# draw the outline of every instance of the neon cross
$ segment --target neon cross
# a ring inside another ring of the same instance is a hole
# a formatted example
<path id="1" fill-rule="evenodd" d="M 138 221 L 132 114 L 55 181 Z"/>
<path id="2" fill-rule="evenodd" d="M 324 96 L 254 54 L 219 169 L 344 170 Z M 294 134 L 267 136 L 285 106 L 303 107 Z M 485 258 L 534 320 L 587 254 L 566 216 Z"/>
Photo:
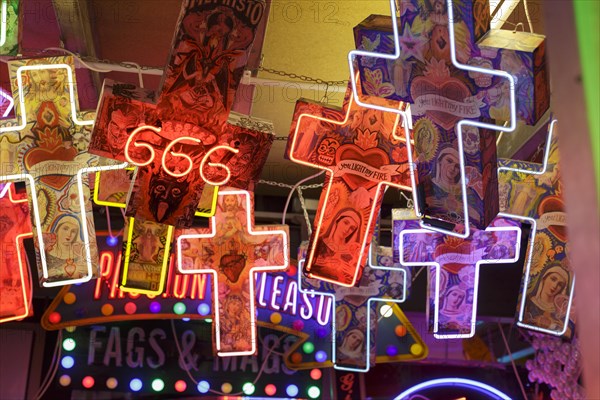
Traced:
<path id="1" fill-rule="evenodd" d="M 265 5 L 264 1 L 249 1 L 255 11 L 248 15 L 239 12 L 239 4 L 234 3 L 209 4 L 205 2 L 184 2 L 174 36 L 174 46 L 167 64 L 158 101 L 154 104 L 151 92 L 130 85 L 105 82 L 91 147 L 96 154 L 129 162 L 139 167 L 125 213 L 129 216 L 183 228 L 191 226 L 195 210 L 205 184 L 224 185 L 247 189 L 258 176 L 260 170 L 253 161 L 266 159 L 273 137 L 263 129 L 245 125 L 239 121 L 228 123 L 235 93 L 242 75 L 240 71 L 246 63 L 257 28 L 264 13 Z"/>
<path id="2" fill-rule="evenodd" d="M 86 128 L 93 124 L 93 112 L 86 112 L 81 118 L 78 114 L 73 61 L 72 57 L 53 57 L 27 60 L 15 60 L 9 62 L 14 97 L 18 99 L 18 106 L 15 110 L 16 121 L 5 120 L 0 123 L 0 149 L 2 153 L 2 163 L 0 175 L 19 176 L 21 181 L 30 176 L 35 180 L 35 190 L 29 185 L 31 193 L 30 205 L 41 210 L 30 215 L 35 228 L 36 253 L 41 265 L 39 276 L 43 286 L 50 287 L 89 281 L 96 274 L 93 265 L 97 265 L 97 251 L 91 213 L 91 204 L 87 201 L 83 204 L 76 201 L 79 189 L 74 181 L 78 171 L 96 163 L 97 158 L 87 154 L 87 141 L 89 134 Z M 82 235 L 83 227 L 89 227 L 90 235 Z M 6 180 L 7 176 L 0 176 L 0 180 Z M 87 187 L 87 176 L 84 181 Z"/>
<path id="3" fill-rule="evenodd" d="M 26 196 L 18 196 L 11 182 L 0 186 L 0 297 L 1 301 L 0 306 L 0 323 L 21 319 L 30 315 L 30 305 L 32 289 L 29 284 L 29 273 L 26 261 L 26 255 L 22 242 L 24 238 L 33 236 Z"/>
<path id="4" fill-rule="evenodd" d="M 335 334 L 332 338 L 332 358 L 334 369 L 359 372 L 367 372 L 375 361 L 385 361 L 373 351 L 375 347 L 378 323 L 377 309 L 381 306 L 405 302 L 407 290 L 407 273 L 399 264 L 396 255 L 392 256 L 392 249 L 388 248 L 389 254 L 383 255 L 382 249 L 376 246 L 376 238 L 371 243 L 368 260 L 359 286 L 350 288 L 321 281 L 303 278 L 304 259 L 299 254 L 298 273 L 298 287 L 302 293 L 327 295 L 335 299 L 335 307 L 333 311 L 332 330 Z M 401 357 L 393 360 L 407 359 L 416 360 L 426 357 L 427 352 L 426 347 L 408 320 L 405 320 L 404 325 L 415 341 Z M 412 226 L 418 226 L 417 220 Z"/>
<path id="5" fill-rule="evenodd" d="M 399 133 L 399 115 L 357 107 L 348 89 L 344 110 L 326 108 L 322 104 L 299 100 L 296 104 L 287 154 L 292 161 L 326 171 L 326 184 L 321 196 L 314 223 L 315 229 L 309 248 L 305 269 L 310 277 L 345 286 L 354 286 L 359 279 L 366 261 L 369 246 L 385 187 L 391 186 L 411 191 L 409 164 L 410 144 L 406 145 Z"/>
<path id="6" fill-rule="evenodd" d="M 264 226 L 254 227 L 251 193 L 240 190 L 224 190 L 219 192 L 217 214 L 210 219 L 210 228 L 195 228 L 179 231 L 177 241 L 177 264 L 180 272 L 186 274 L 210 274 L 213 287 L 214 331 L 217 354 L 223 356 L 253 355 L 256 351 L 255 277 L 253 273 L 285 270 L 289 265 L 288 226 Z"/>
<path id="7" fill-rule="evenodd" d="M 520 256 L 521 229 L 511 221 L 498 218 L 484 231 L 473 231 L 470 238 L 462 239 L 422 229 L 402 229 L 398 222 L 394 220 L 394 242 L 398 244 L 401 258 L 400 263 L 407 266 L 431 266 L 429 284 L 434 286 L 429 295 L 428 308 L 430 329 L 438 339 L 449 339 L 470 337 L 474 336 L 477 311 L 477 300 L 480 265 L 507 262 L 516 262 Z"/>
<path id="8" fill-rule="evenodd" d="M 567 332 L 574 293 L 575 278 L 571 269 L 567 253 L 566 221 L 561 193 L 562 187 L 560 178 L 557 136 L 553 134 L 557 121 L 552 120 L 548 128 L 548 136 L 542 165 L 533 163 L 510 160 L 500 160 L 499 176 L 501 216 L 525 221 L 531 225 L 531 231 L 517 324 L 524 328 L 560 336 Z"/>
<path id="9" fill-rule="evenodd" d="M 414 138 L 419 158 L 419 193 L 422 209 L 416 212 L 426 214 L 422 224 L 436 231 L 467 239 L 471 224 L 483 230 L 498 213 L 496 182 L 495 130 L 509 132 L 515 130 L 517 118 L 533 125 L 549 106 L 549 88 L 544 61 L 544 36 L 489 29 L 490 16 L 488 1 L 467 2 L 453 8 L 452 1 L 427 2 L 413 0 L 402 4 L 400 36 L 396 22 L 395 2 L 391 1 L 392 17 L 371 16 L 355 29 L 357 45 L 362 49 L 350 53 L 354 56 L 367 56 L 360 59 L 359 68 L 365 94 L 414 103 L 410 108 L 415 117 Z M 490 118 L 510 121 L 508 126 L 491 124 Z M 464 232 L 457 232 L 459 225 L 464 225 Z"/>

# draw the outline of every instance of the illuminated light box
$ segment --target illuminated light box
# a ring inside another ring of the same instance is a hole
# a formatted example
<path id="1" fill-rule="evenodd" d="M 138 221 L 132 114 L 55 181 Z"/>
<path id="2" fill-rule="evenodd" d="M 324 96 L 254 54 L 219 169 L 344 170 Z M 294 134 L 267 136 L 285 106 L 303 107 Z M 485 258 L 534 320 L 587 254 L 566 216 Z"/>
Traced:
<path id="1" fill-rule="evenodd" d="M 298 284 L 301 292 L 312 295 L 325 295 L 335 299 L 335 312 L 333 312 L 333 329 L 335 333 L 331 342 L 331 361 L 327 360 L 327 366 L 332 366 L 338 370 L 361 372 L 366 372 L 376 363 L 422 360 L 427 356 L 428 350 L 424 342 L 400 308 L 397 303 L 404 301 L 406 292 L 406 274 L 402 267 L 398 267 L 380 255 L 371 254 L 379 263 L 369 264 L 358 287 L 348 288 L 319 280 L 303 277 L 303 258 L 306 254 L 306 246 L 301 246 L 299 258 Z M 392 340 L 377 342 L 379 319 L 391 321 L 393 335 L 385 335 L 388 339 L 393 336 Z M 318 364 L 307 364 L 312 367 Z M 400 283 L 402 287 L 393 285 Z"/>
<path id="2" fill-rule="evenodd" d="M 311 398 L 308 392 L 323 391 L 326 371 L 315 370 L 294 371 L 285 366 L 284 357 L 296 345 L 298 340 L 307 335 L 288 328 L 259 322 L 257 337 L 260 351 L 255 355 L 221 358 L 213 356 L 211 348 L 211 324 L 201 321 L 156 321 L 152 322 L 136 321 L 76 328 L 63 332 L 62 352 L 55 380 L 49 392 L 59 398 L 70 398 L 75 390 L 87 392 L 97 391 L 108 392 L 117 397 L 136 396 L 159 396 L 163 398 L 174 398 L 178 396 L 198 397 L 233 396 L 239 397 L 282 398 Z M 178 349 L 177 343 L 181 350 L 181 357 Z"/>
<path id="3" fill-rule="evenodd" d="M 126 218 L 124 232 L 127 232 L 124 247 L 123 267 L 120 290 L 144 294 L 159 295 L 163 292 L 169 263 L 171 243 L 173 236 L 173 227 L 168 225 L 160 224 L 149 221 L 140 221 L 133 218 Z"/>
<path id="4" fill-rule="evenodd" d="M 524 328 L 560 336 L 573 334 L 575 314 L 572 306 L 575 284 L 575 276 L 569 261 L 569 246 L 566 228 L 567 223 L 562 194 L 564 190 L 561 179 L 558 146 L 558 136 L 554 131 L 557 123 L 555 119 L 548 125 L 549 132 L 542 165 L 528 162 L 509 160 L 500 160 L 499 177 L 501 214 L 508 218 L 515 218 L 530 223 L 532 227 L 523 280 L 521 297 L 518 308 L 518 325 Z"/>
<path id="5" fill-rule="evenodd" d="M 517 222 L 499 217 L 484 231 L 474 230 L 469 239 L 462 239 L 419 228 L 417 222 L 408 220 L 398 216 L 398 210 L 393 210 L 393 218 L 394 242 L 401 258 L 400 263 L 407 266 L 430 266 L 428 285 L 429 298 L 427 304 L 429 329 L 437 339 L 450 339 L 472 337 L 475 333 L 480 265 L 497 263 L 516 262 L 520 254 L 521 230 Z"/>
<path id="6" fill-rule="evenodd" d="M 16 120 L 4 120 L 0 122 L 0 144 L 2 151 L 2 169 L 0 173 L 0 180 L 7 176 L 28 174 L 34 178 L 35 188 L 29 186 L 31 206 L 39 207 L 39 214 L 31 213 L 33 226 L 41 230 L 41 234 L 34 234 L 36 255 L 41 285 L 48 287 L 85 282 L 98 276 L 97 262 L 98 258 L 87 178 L 86 175 L 79 183 L 76 178 L 79 172 L 98 163 L 98 158 L 87 153 L 91 126 L 94 116 L 94 112 L 78 112 L 73 58 L 62 56 L 8 61 L 14 97 L 19 100 L 15 110 Z"/>
<path id="7" fill-rule="evenodd" d="M 258 272 L 281 271 L 289 267 L 289 233 L 287 225 L 275 226 L 254 226 L 254 216 L 253 201 L 250 192 L 226 189 L 219 192 L 216 215 L 209 220 L 209 228 L 194 228 L 177 231 L 177 260 L 179 273 L 210 275 L 212 280 L 213 306 L 215 310 L 215 348 L 218 356 L 250 355 L 256 353 L 255 310 L 255 289 L 254 274 Z"/>
<path id="8" fill-rule="evenodd" d="M 369 247 L 385 188 L 390 186 L 408 190 L 412 189 L 408 162 L 409 158 L 398 115 L 356 106 L 350 85 L 345 96 L 343 109 L 329 108 L 326 105 L 302 99 L 296 103 L 286 155 L 295 163 L 320 169 L 326 172 L 325 185 L 321 194 L 307 256 L 305 269 L 309 277 L 344 286 L 353 286 L 360 280 L 368 255 Z M 382 100 L 381 104 L 389 104 Z"/>
<path id="9" fill-rule="evenodd" d="M 182 228 L 190 227 L 205 184 L 225 185 L 252 190 L 252 182 L 257 179 L 273 140 L 272 125 L 265 121 L 254 121 L 247 117 L 230 114 L 235 94 L 257 30 L 266 9 L 265 1 L 253 1 L 242 5 L 228 2 L 212 3 L 191 1 L 183 3 L 173 41 L 172 50 L 165 71 L 159 96 L 154 103 L 152 94 L 147 92 L 135 99 L 135 93 L 144 90 L 109 81 L 104 84 L 91 146 L 95 153 L 139 166 L 125 211 L 128 216 Z M 248 14 L 239 11 L 245 7 L 253 11 Z"/>
<path id="10" fill-rule="evenodd" d="M 27 262 L 27 257 L 23 243 L 23 239 L 33 237 L 26 192 L 24 191 L 17 192 L 13 183 L 0 183 L 0 312 L 0 323 L 21 319 L 31 315 L 33 310 L 30 306 L 32 291 L 29 281 L 29 268 Z"/>
<path id="11" fill-rule="evenodd" d="M 19 0 L 1 0 L 0 5 L 0 55 L 17 55 L 19 51 L 19 44 L 21 32 L 19 28 L 21 23 L 19 10 L 20 8 L 20 4 Z"/>
<path id="12" fill-rule="evenodd" d="M 549 83 L 546 69 L 544 36 L 521 32 L 490 30 L 489 1 L 461 2 L 428 2 L 421 0 L 412 0 L 403 4 L 399 27 L 399 58 L 392 60 L 381 57 L 359 57 L 359 68 L 364 94 L 411 103 L 411 110 L 414 121 L 414 138 L 418 161 L 420 211 L 425 217 L 424 222 L 442 232 L 465 238 L 469 232 L 460 233 L 458 229 L 468 214 L 468 222 L 478 229 L 485 229 L 500 210 L 498 203 L 495 140 L 495 130 L 512 131 L 518 119 L 533 126 L 549 107 Z M 355 28 L 356 48 L 382 53 L 394 53 L 395 46 L 390 17 L 372 15 Z M 448 9 L 452 5 L 455 23 L 449 26 Z M 494 121 L 511 121 L 510 127 L 495 126 Z M 514 92 L 510 92 L 511 81 L 515 82 Z M 454 61 L 451 52 L 452 44 L 455 48 Z"/>

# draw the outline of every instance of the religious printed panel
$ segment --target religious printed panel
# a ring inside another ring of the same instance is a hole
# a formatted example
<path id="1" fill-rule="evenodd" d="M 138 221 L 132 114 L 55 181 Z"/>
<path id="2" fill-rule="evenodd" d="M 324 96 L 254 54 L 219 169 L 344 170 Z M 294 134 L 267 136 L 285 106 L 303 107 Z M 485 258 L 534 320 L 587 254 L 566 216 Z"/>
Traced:
<path id="1" fill-rule="evenodd" d="M 440 228 L 457 231 L 460 224 L 464 225 L 465 212 L 462 192 L 466 189 L 467 209 L 470 223 L 479 229 L 485 229 L 499 211 L 497 185 L 495 133 L 488 130 L 466 125 L 460 134 L 456 126 L 459 121 L 467 119 L 489 122 L 510 120 L 512 107 L 509 94 L 509 80 L 485 72 L 493 69 L 509 72 L 515 80 L 516 118 L 528 124 L 534 125 L 549 107 L 549 85 L 545 60 L 545 37 L 532 33 L 490 30 L 490 8 L 487 1 L 453 2 L 456 58 L 465 68 L 459 68 L 451 61 L 447 3 L 443 1 L 412 0 L 400 2 L 400 57 L 395 60 L 372 57 L 358 58 L 363 92 L 368 95 L 409 102 L 414 120 L 414 137 L 418 161 L 420 207 L 426 218 L 424 222 Z M 390 17 L 371 15 L 354 29 L 357 48 L 380 53 L 394 53 L 394 41 Z M 464 159 L 464 178 L 460 169 L 461 155 Z"/>
<path id="2" fill-rule="evenodd" d="M 98 276 L 97 263 L 98 258 L 87 178 L 83 179 L 80 188 L 76 178 L 78 171 L 97 164 L 98 158 L 87 153 L 90 136 L 90 129 L 94 116 L 93 112 L 79 112 L 73 61 L 73 57 L 48 57 L 8 61 L 14 98 L 22 99 L 15 111 L 16 120 L 3 120 L 0 124 L 0 140 L 3 144 L 2 173 L 7 175 L 28 173 L 35 179 L 35 191 L 29 186 L 30 209 L 34 202 L 39 209 L 39 216 L 32 214 L 32 223 L 41 230 L 42 236 L 35 234 L 35 244 L 40 282 L 43 286 L 55 286 L 86 281 Z M 82 190 L 83 201 L 78 197 Z M 84 224 L 87 228 L 87 235 L 84 229 Z"/>
<path id="3" fill-rule="evenodd" d="M 138 166 L 126 209 L 128 216 L 182 228 L 190 227 L 205 184 L 228 185 L 245 189 L 256 179 L 260 171 L 261 162 L 251 163 L 247 161 L 266 159 L 272 140 L 272 126 L 265 121 L 255 124 L 247 124 L 240 115 L 229 120 L 234 96 L 257 29 L 265 10 L 265 1 L 250 1 L 243 4 L 218 3 L 189 0 L 183 3 L 174 38 L 171 52 L 159 96 L 154 102 L 154 93 L 126 85 L 106 81 L 99 106 L 99 114 L 94 133 L 92 150 L 98 154 L 112 153 L 115 158 Z M 147 201 L 147 193 L 151 193 L 151 202 Z"/>
<path id="4" fill-rule="evenodd" d="M 407 152 L 398 115 L 360 107 L 354 101 L 349 85 L 342 110 L 327 107 L 326 105 L 302 99 L 296 103 L 286 155 L 294 162 L 326 171 L 326 182 L 321 195 L 306 260 L 305 270 L 310 277 L 345 286 L 353 286 L 360 280 L 368 252 L 385 187 L 392 186 L 410 190 L 411 186 Z"/>
<path id="5" fill-rule="evenodd" d="M 289 369 L 283 361 L 285 355 L 297 346 L 296 341 L 307 336 L 291 329 L 260 322 L 257 335 L 260 351 L 255 355 L 222 358 L 213 356 L 211 349 L 211 324 L 203 321 L 179 321 L 160 322 L 133 321 L 73 328 L 63 331 L 61 345 L 63 349 L 53 389 L 54 393 L 61 394 L 64 398 L 85 396 L 87 392 L 100 391 L 116 396 L 157 396 L 173 398 L 184 396 L 202 397 L 227 396 L 248 396 L 286 398 L 319 398 L 323 387 L 323 372 L 318 369 L 299 371 Z"/>
<path id="6" fill-rule="evenodd" d="M 527 219 L 533 219 L 535 224 L 532 228 L 534 236 L 533 243 L 530 241 L 523 279 L 521 300 L 519 304 L 518 324 L 526 328 L 556 335 L 572 336 L 575 319 L 574 306 L 572 308 L 575 276 L 569 261 L 569 246 L 566 228 L 567 223 L 562 196 L 563 188 L 560 171 L 558 144 L 558 136 L 555 131 L 556 120 L 549 125 L 548 142 L 546 146 L 543 166 L 535 163 L 510 160 L 500 160 L 500 192 L 501 210 L 506 213 Z"/>

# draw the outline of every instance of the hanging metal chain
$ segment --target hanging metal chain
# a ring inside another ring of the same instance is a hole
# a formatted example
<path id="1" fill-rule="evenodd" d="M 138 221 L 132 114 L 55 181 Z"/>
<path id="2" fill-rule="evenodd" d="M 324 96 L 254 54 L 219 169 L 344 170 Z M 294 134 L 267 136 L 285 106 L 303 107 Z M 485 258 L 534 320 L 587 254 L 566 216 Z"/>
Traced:
<path id="1" fill-rule="evenodd" d="M 303 195 L 303 193 L 301 187 L 298 187 L 297 190 L 298 195 L 301 206 L 304 216 L 307 227 L 308 235 L 309 237 L 312 236 L 312 228 L 308 212 Z"/>
<path id="2" fill-rule="evenodd" d="M 294 188 L 294 185 L 291 185 L 275 181 L 259 180 L 258 183 L 261 184 L 266 184 L 271 186 L 275 186 L 283 188 L 290 189 Z M 324 183 L 319 183 L 315 184 L 307 185 L 299 186 L 300 190 L 313 189 L 323 187 Z"/>
<path id="3" fill-rule="evenodd" d="M 290 78 L 295 80 L 299 80 L 307 82 L 312 82 L 317 84 L 321 84 L 329 86 L 344 86 L 348 83 L 346 80 L 334 81 L 326 81 L 319 78 L 315 78 L 304 75 L 294 73 L 290 73 L 261 66 L 259 66 L 257 71 L 263 71 L 272 74 Z"/>

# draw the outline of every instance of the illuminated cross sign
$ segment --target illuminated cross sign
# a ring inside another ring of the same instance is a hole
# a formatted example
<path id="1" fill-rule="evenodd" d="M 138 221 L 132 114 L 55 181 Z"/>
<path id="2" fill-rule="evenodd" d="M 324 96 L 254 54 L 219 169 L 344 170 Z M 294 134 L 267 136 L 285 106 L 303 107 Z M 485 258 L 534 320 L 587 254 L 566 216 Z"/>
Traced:
<path id="1" fill-rule="evenodd" d="M 401 138 L 398 115 L 360 107 L 356 105 L 350 88 L 346 94 L 343 110 L 328 108 L 321 104 L 300 99 L 296 104 L 287 153 L 292 162 L 324 170 L 327 175 L 314 222 L 315 230 L 311 239 L 306 261 L 305 270 L 310 277 L 345 286 L 354 286 L 361 277 L 385 188 L 391 186 L 411 191 L 407 149 Z"/>
<path id="2" fill-rule="evenodd" d="M 233 2 L 205 2 L 187 1 L 183 3 L 174 38 L 173 47 L 163 79 L 161 92 L 155 105 L 153 93 L 133 86 L 106 81 L 104 86 L 91 146 L 93 153 L 129 162 L 139 167 L 127 206 L 126 214 L 135 218 L 183 228 L 191 226 L 205 183 L 248 189 L 257 178 L 272 143 L 271 124 L 262 122 L 258 124 L 238 116 L 228 123 L 235 93 L 259 24 L 265 9 L 265 2 L 249 0 L 242 6 Z"/>
<path id="3" fill-rule="evenodd" d="M 77 184 L 75 178 L 80 171 L 96 163 L 98 158 L 88 154 L 89 128 L 93 123 L 93 112 L 78 114 L 73 61 L 72 57 L 50 57 L 35 59 L 10 61 L 9 65 L 14 99 L 18 99 L 18 106 L 15 110 L 16 120 L 3 120 L 0 125 L 0 147 L 2 153 L 0 181 L 7 175 L 23 177 L 27 174 L 35 179 L 35 188 L 28 186 L 31 193 L 30 206 L 39 207 L 40 212 L 31 214 L 33 224 L 36 228 L 35 245 L 41 283 L 47 287 L 84 282 L 96 277 L 97 250 L 86 176 L 82 177 L 81 185 Z"/>
<path id="4" fill-rule="evenodd" d="M 388 362 L 411 361 L 422 359 L 427 356 L 427 347 L 410 322 L 397 305 L 406 299 L 407 277 L 406 272 L 392 256 L 392 249 L 378 247 L 374 250 L 377 238 L 372 243 L 367 265 L 360 283 L 355 287 L 345 287 L 313 279 L 303 279 L 303 268 L 306 249 L 301 246 L 299 257 L 298 284 L 302 294 L 327 296 L 335 299 L 335 311 L 333 315 L 333 328 L 335 335 L 332 339 L 332 361 L 335 369 L 348 371 L 367 372 L 374 363 Z M 380 348 L 376 343 L 380 314 L 387 319 L 393 315 L 398 319 L 394 332 L 397 342 L 389 341 L 385 347 L 385 353 L 376 351 Z"/>
<path id="5" fill-rule="evenodd" d="M 568 241 L 566 229 L 566 218 L 562 196 L 563 187 L 561 182 L 557 134 L 553 134 L 557 121 L 553 120 L 548 127 L 549 133 L 542 165 L 528 162 L 509 160 L 500 160 L 499 176 L 500 180 L 500 203 L 503 216 L 523 220 L 533 225 L 530 239 L 518 316 L 518 325 L 525 328 L 555 335 L 573 334 L 569 331 L 569 321 L 574 292 L 575 278 L 570 266 L 568 255 Z"/>
<path id="6" fill-rule="evenodd" d="M 179 272 L 186 274 L 211 274 L 213 287 L 213 304 L 215 316 L 215 346 L 219 356 L 230 356 L 254 354 L 256 350 L 255 278 L 254 273 L 259 272 L 285 270 L 289 264 L 288 226 L 273 226 L 253 227 L 253 210 L 249 191 L 219 191 L 217 214 L 210 219 L 210 228 L 194 228 L 177 232 L 177 259 Z"/>
<path id="7" fill-rule="evenodd" d="M 472 337 L 475 333 L 479 276 L 479 266 L 483 264 L 514 262 L 518 260 L 520 253 L 521 229 L 512 221 L 498 218 L 484 231 L 475 230 L 469 239 L 462 239 L 422 229 L 405 229 L 403 220 L 394 220 L 394 241 L 398 246 L 401 264 L 408 266 L 431 266 L 429 278 L 429 291 L 428 310 L 430 330 L 436 338 L 444 339 Z"/>
<path id="8" fill-rule="evenodd" d="M 30 304 L 32 289 L 29 284 L 29 271 L 27 263 L 25 250 L 22 242 L 24 238 L 32 237 L 32 232 L 27 201 L 26 193 L 17 193 L 12 183 L 0 184 L 0 310 L 0 323 L 16 320 L 29 316 L 31 312 Z"/>
<path id="9" fill-rule="evenodd" d="M 549 84 L 545 61 L 545 36 L 530 33 L 495 30 L 490 30 L 490 9 L 488 1 L 468 1 L 464 2 L 409 0 L 401 3 L 400 22 L 396 27 L 396 17 L 372 15 L 355 28 L 356 47 L 373 55 L 359 58 L 359 68 L 363 92 L 369 95 L 411 103 L 411 110 L 414 120 L 414 139 L 418 159 L 419 201 L 417 205 L 425 218 L 423 222 L 438 231 L 464 238 L 469 236 L 469 223 L 478 229 L 485 229 L 498 213 L 495 131 L 514 131 L 517 118 L 533 126 L 549 107 Z M 495 125 L 493 121 L 510 121 L 509 126 Z M 398 57 L 391 59 L 389 55 L 395 51 Z"/>

